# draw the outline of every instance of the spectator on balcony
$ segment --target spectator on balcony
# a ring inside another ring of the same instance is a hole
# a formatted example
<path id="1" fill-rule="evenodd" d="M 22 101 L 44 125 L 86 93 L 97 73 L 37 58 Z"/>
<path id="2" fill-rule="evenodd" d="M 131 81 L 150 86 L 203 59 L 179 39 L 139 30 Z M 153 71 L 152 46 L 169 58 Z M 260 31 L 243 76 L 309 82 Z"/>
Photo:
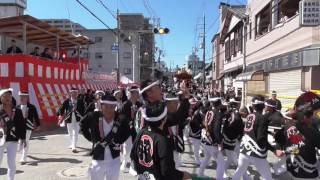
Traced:
<path id="1" fill-rule="evenodd" d="M 23 53 L 21 49 L 20 48 L 16 46 L 16 41 L 15 40 L 11 40 L 11 48 L 10 46 L 7 50 L 7 54 L 22 54 Z"/>
<path id="2" fill-rule="evenodd" d="M 52 54 L 51 56 L 52 52 L 49 48 L 45 48 L 43 52 L 41 53 L 41 57 L 49 59 L 53 59 L 53 58 Z"/>
<path id="3" fill-rule="evenodd" d="M 36 46 L 32 52 L 29 54 L 35 56 L 40 56 L 39 51 L 39 47 Z"/>

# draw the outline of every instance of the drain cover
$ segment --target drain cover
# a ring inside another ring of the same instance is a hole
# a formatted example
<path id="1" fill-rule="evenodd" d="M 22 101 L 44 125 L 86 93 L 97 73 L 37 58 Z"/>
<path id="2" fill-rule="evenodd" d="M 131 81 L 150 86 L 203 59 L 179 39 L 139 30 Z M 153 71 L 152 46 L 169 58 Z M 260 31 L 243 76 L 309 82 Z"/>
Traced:
<path id="1" fill-rule="evenodd" d="M 59 176 L 65 178 L 73 179 L 84 178 L 88 176 L 88 168 L 90 167 L 86 166 L 73 166 L 75 167 L 70 167 L 59 172 L 58 173 Z"/>

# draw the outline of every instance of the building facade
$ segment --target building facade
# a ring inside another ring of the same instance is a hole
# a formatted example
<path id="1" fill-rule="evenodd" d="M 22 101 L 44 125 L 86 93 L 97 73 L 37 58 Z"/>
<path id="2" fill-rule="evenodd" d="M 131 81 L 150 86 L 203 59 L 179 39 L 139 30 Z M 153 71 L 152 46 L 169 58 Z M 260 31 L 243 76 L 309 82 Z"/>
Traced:
<path id="1" fill-rule="evenodd" d="M 42 19 L 42 20 L 55 27 L 63 30 L 64 31 L 75 34 L 80 34 L 83 30 L 87 29 L 78 23 L 76 23 L 68 19 Z"/>
<path id="2" fill-rule="evenodd" d="M 262 2 L 257 0 L 251 0 L 248 5 L 247 12 L 249 16 L 247 24 L 248 34 L 247 38 L 246 51 L 247 71 L 253 74 L 257 72 L 263 72 L 263 76 L 260 81 L 248 81 L 247 86 L 247 91 L 248 95 L 261 94 L 269 95 L 273 90 L 277 91 L 279 97 L 285 107 L 291 107 L 296 97 L 300 95 L 302 91 L 315 90 L 320 90 L 320 70 L 319 65 L 320 60 L 319 56 L 320 52 L 320 24 L 316 24 L 305 26 L 300 23 L 303 18 L 303 12 L 310 9 L 306 8 L 298 8 L 305 3 L 316 4 L 318 1 L 318 11 L 320 15 L 320 5 L 319 1 L 305 0 L 292 0 L 288 1 L 282 0 L 267 0 Z"/>

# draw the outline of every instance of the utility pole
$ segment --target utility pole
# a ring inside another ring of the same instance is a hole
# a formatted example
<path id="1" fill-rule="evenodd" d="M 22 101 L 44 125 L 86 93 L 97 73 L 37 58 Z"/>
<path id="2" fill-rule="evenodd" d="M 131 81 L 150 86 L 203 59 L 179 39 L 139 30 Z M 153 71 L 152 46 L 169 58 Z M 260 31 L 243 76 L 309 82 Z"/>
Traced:
<path id="1" fill-rule="evenodd" d="M 120 82 L 120 27 L 119 20 L 120 22 L 119 17 L 119 9 L 117 9 L 117 30 L 116 43 L 118 47 L 117 50 L 117 64 L 116 62 L 117 68 L 117 84 L 121 83 Z"/>
<path id="2" fill-rule="evenodd" d="M 242 39 L 243 37 L 243 69 L 242 73 L 245 73 L 246 69 L 246 29 L 247 31 L 246 26 L 246 18 L 242 20 L 243 24 Z M 243 81 L 242 94 L 241 102 L 241 106 L 242 108 L 246 106 L 246 81 Z"/>
<path id="3" fill-rule="evenodd" d="M 204 12 L 203 19 L 203 46 L 202 44 L 203 48 L 203 88 L 205 88 L 205 81 L 206 77 L 205 72 L 205 59 L 206 53 L 205 55 L 206 45 L 206 39 L 205 41 L 206 35 L 206 23 L 205 18 L 205 14 Z"/>

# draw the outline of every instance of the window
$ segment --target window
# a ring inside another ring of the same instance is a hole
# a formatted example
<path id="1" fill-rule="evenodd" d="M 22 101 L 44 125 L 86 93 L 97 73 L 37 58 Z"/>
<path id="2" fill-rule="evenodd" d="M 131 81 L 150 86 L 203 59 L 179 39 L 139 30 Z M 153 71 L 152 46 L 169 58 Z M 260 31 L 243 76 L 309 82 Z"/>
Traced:
<path id="1" fill-rule="evenodd" d="M 72 26 L 69 25 L 65 25 L 65 28 L 70 28 Z"/>
<path id="2" fill-rule="evenodd" d="M 230 52 L 230 42 L 228 39 L 225 43 L 225 60 L 226 62 L 230 61 L 231 57 Z"/>
<path id="3" fill-rule="evenodd" d="M 231 45 L 230 50 L 231 55 L 235 56 L 235 51 L 236 53 L 235 48 L 235 39 L 232 39 L 231 42 L 230 47 Z"/>
<path id="4" fill-rule="evenodd" d="M 99 52 L 95 53 L 95 59 L 103 59 L 103 54 Z"/>
<path id="5" fill-rule="evenodd" d="M 124 52 L 123 54 L 123 58 L 130 59 L 131 59 L 131 52 Z"/>
<path id="6" fill-rule="evenodd" d="M 249 39 L 253 38 L 252 37 L 252 22 L 250 22 L 249 25 Z"/>
<path id="7" fill-rule="evenodd" d="M 271 15 L 270 4 L 269 4 L 257 14 L 255 20 L 255 31 L 256 37 L 258 37 L 265 34 L 269 32 L 271 28 Z"/>
<path id="8" fill-rule="evenodd" d="M 242 48 L 243 48 L 242 44 L 244 39 L 245 39 L 245 34 L 244 36 L 243 29 L 242 30 L 243 26 L 240 26 L 240 28 L 238 32 L 238 48 L 237 52 L 241 51 L 240 52 L 242 53 L 243 52 Z"/>
<path id="9" fill-rule="evenodd" d="M 300 0 L 289 0 L 291 1 L 285 0 L 275 0 L 274 6 L 272 7 L 272 11 L 276 19 L 273 19 L 277 22 L 275 24 L 283 23 L 284 22 L 288 19 L 289 19 L 295 15 L 298 14 L 299 10 L 299 4 Z"/>
<path id="10" fill-rule="evenodd" d="M 124 70 L 124 74 L 128 75 L 131 74 L 131 68 L 125 68 Z"/>
<path id="11" fill-rule="evenodd" d="M 90 53 L 88 52 L 84 52 L 83 55 L 84 58 L 90 58 Z"/>
<path id="12" fill-rule="evenodd" d="M 103 39 L 102 37 L 95 37 L 95 43 L 100 43 L 104 40 Z"/>

